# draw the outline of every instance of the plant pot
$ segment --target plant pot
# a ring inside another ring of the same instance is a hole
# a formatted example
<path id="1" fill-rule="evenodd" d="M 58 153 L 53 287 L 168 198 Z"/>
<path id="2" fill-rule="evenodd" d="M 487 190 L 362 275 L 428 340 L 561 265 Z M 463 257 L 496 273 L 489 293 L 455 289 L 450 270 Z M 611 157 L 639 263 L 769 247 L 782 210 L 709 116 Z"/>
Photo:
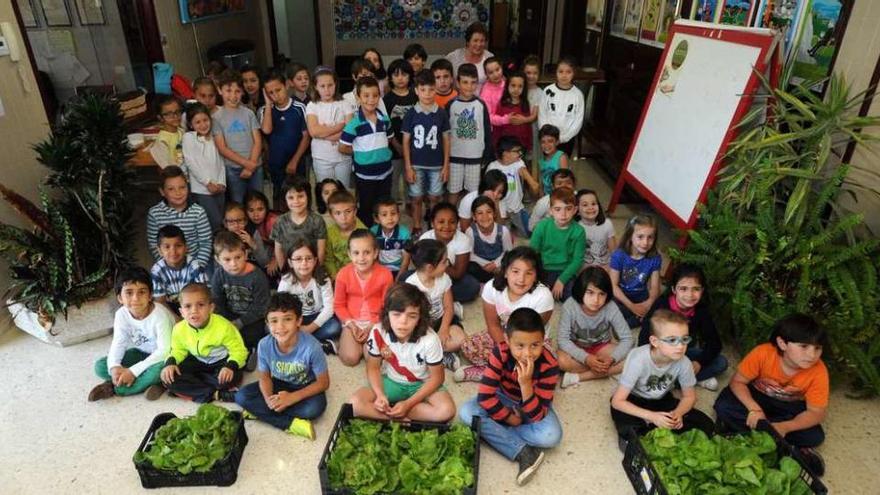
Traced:
<path id="1" fill-rule="evenodd" d="M 68 316 L 65 320 L 64 315 L 58 315 L 54 324 L 42 321 L 38 314 L 26 308 L 23 304 L 7 301 L 8 308 L 15 324 L 18 328 L 44 342 L 64 347 L 103 337 L 112 333 L 115 313 L 119 305 L 112 291 L 102 298 L 84 303 L 81 307 L 71 307 L 68 311 Z"/>

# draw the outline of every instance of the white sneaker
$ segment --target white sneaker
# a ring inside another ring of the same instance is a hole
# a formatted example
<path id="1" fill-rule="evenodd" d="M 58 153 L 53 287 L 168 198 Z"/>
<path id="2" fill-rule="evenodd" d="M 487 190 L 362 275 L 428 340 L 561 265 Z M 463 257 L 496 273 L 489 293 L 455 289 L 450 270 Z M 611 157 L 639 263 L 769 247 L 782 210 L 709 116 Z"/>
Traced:
<path id="1" fill-rule="evenodd" d="M 711 378 L 701 381 L 697 382 L 697 385 L 708 390 L 712 391 L 716 391 L 719 385 L 717 379 L 713 377 L 709 377 Z"/>
<path id="2" fill-rule="evenodd" d="M 464 320 L 463 311 L 463 307 L 461 303 L 459 302 L 454 302 L 453 309 L 454 307 L 454 313 L 460 320 Z"/>
<path id="3" fill-rule="evenodd" d="M 580 378 L 577 373 L 565 372 L 562 379 L 561 386 L 564 389 L 579 384 Z"/>

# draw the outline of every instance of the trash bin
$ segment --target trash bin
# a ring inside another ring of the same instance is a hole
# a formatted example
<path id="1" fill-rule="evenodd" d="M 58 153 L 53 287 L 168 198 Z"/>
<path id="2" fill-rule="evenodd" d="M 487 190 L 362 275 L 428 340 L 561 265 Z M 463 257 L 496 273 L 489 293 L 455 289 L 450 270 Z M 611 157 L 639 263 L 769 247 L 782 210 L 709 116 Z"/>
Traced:
<path id="1" fill-rule="evenodd" d="M 213 46 L 208 50 L 207 54 L 210 61 L 217 61 L 222 63 L 229 68 L 239 69 L 246 65 L 254 65 L 255 61 L 255 52 L 254 43 L 249 40 L 231 40 L 224 41 Z"/>

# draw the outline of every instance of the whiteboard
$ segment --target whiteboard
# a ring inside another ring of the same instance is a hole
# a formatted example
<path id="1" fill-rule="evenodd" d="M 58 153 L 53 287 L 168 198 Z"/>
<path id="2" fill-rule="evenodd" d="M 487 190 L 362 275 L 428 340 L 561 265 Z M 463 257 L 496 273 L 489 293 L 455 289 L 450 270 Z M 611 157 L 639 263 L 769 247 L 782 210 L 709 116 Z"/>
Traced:
<path id="1" fill-rule="evenodd" d="M 725 152 L 731 129 L 748 104 L 748 93 L 754 90 L 756 79 L 753 69 L 766 66 L 766 54 L 774 36 L 765 30 L 746 33 L 741 30 L 725 30 L 721 25 L 693 23 L 704 26 L 674 26 L 649 96 L 620 181 L 630 182 L 638 192 L 652 200 L 672 223 L 679 227 L 691 227 L 695 224 L 697 207 L 717 169 L 716 162 Z M 675 69 L 671 63 L 675 49 L 682 42 L 687 42 L 687 53 L 680 65 Z M 766 41 L 756 43 L 755 39 Z"/>

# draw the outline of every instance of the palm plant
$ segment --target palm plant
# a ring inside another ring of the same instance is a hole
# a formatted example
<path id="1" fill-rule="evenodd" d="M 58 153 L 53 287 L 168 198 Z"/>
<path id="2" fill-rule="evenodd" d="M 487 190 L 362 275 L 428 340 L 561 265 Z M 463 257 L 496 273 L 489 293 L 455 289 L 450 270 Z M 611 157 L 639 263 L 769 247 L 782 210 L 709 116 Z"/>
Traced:
<path id="1" fill-rule="evenodd" d="M 880 394 L 880 335 L 880 291 L 876 259 L 880 246 L 877 238 L 859 239 L 854 232 L 864 223 L 861 215 L 837 210 L 836 200 L 847 177 L 850 166 L 841 163 L 838 151 L 849 139 L 868 146 L 875 139 L 864 131 L 880 126 L 880 117 L 858 117 L 855 110 L 864 95 L 851 96 L 843 78 L 831 78 L 824 100 L 810 91 L 815 82 L 796 86 L 791 92 L 767 87 L 770 105 L 751 112 L 741 124 L 745 131 L 730 148 L 717 185 L 701 212 L 701 227 L 688 233 L 690 242 L 686 250 L 671 249 L 672 259 L 702 264 L 715 294 L 712 301 L 729 337 L 744 351 L 765 340 L 773 321 L 796 310 L 816 316 L 830 332 L 832 369 L 852 376 L 859 390 Z"/>

